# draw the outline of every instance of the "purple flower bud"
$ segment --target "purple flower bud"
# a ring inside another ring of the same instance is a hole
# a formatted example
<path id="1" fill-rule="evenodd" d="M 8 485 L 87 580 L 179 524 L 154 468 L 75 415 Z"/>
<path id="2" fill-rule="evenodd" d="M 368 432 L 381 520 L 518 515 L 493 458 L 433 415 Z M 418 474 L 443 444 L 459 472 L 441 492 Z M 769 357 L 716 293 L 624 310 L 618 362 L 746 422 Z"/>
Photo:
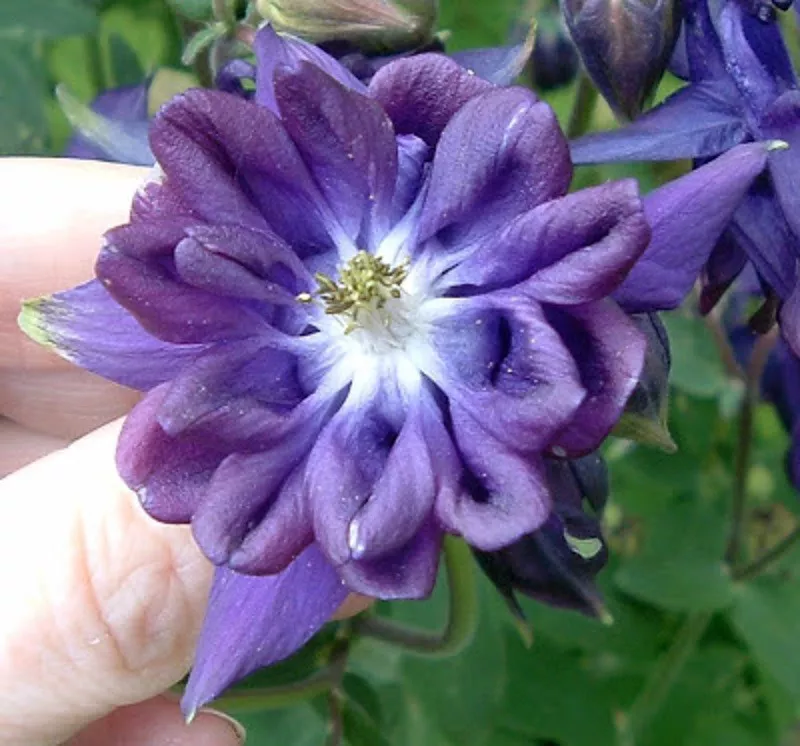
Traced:
<path id="1" fill-rule="evenodd" d="M 547 91 L 559 88 L 569 84 L 575 77 L 579 68 L 579 56 L 559 14 L 548 13 L 538 16 L 534 46 L 531 61 L 531 69 L 533 85 L 538 90 Z"/>
<path id="2" fill-rule="evenodd" d="M 640 113 L 659 82 L 669 61 L 676 42 L 681 20 L 678 0 L 562 0 L 561 4 L 563 15 L 589 75 L 616 114 L 632 120 Z"/>
<path id="3" fill-rule="evenodd" d="M 517 592 L 559 607 L 570 608 L 592 616 L 603 617 L 605 613 L 599 594 L 594 585 L 594 577 L 604 566 L 608 556 L 598 519 L 584 508 L 584 500 L 595 510 L 601 510 L 608 496 L 608 480 L 605 462 L 597 453 L 571 461 L 551 460 L 547 462 L 548 481 L 555 500 L 553 514 L 544 526 L 502 549 L 492 552 L 473 552 L 482 569 L 506 600 L 513 613 L 519 618 L 525 618 L 516 596 Z"/>

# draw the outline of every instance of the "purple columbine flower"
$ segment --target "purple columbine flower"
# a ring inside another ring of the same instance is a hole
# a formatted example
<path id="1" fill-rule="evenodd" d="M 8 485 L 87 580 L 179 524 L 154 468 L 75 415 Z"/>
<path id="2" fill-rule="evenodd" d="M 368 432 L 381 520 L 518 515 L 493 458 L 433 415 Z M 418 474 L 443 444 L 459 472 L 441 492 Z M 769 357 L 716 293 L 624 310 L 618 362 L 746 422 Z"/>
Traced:
<path id="1" fill-rule="evenodd" d="M 690 224 L 702 226 L 689 240 L 712 241 L 730 216 L 729 179 L 743 192 L 764 164 L 763 148 L 748 145 L 641 202 L 634 180 L 613 182 L 567 195 L 572 173 L 567 146 L 550 108 L 525 89 L 496 87 L 441 55 L 421 55 L 386 65 L 367 87 L 316 47 L 280 38 L 268 26 L 256 37 L 257 85 L 253 100 L 220 91 L 190 90 L 165 106 L 151 124 L 150 145 L 159 165 L 133 201 L 130 223 L 109 231 L 96 266 L 97 281 L 27 304 L 20 321 L 29 334 L 90 371 L 148 393 L 125 422 L 118 450 L 118 470 L 154 519 L 191 524 L 198 545 L 218 567 L 184 706 L 191 713 L 240 677 L 291 654 L 315 633 L 351 590 L 384 599 L 425 597 L 434 584 L 443 533 L 457 534 L 481 552 L 498 550 L 545 525 L 557 498 L 549 487 L 546 458 L 578 457 L 594 450 L 616 423 L 638 378 L 645 355 L 645 338 L 609 295 L 622 291 L 628 304 L 647 305 L 648 283 L 620 284 L 651 239 L 646 269 L 658 266 L 664 287 L 685 282 L 685 272 L 659 259 Z"/>
<path id="2" fill-rule="evenodd" d="M 692 0 L 686 12 L 686 40 L 691 83 L 629 126 L 617 131 L 587 136 L 572 143 L 572 157 L 577 164 L 622 160 L 666 160 L 690 157 L 702 163 L 745 141 L 784 141 L 789 149 L 777 149 L 770 153 L 767 172 L 753 184 L 711 255 L 704 271 L 703 310 L 709 310 L 749 260 L 753 263 L 765 287 L 783 306 L 780 316 L 783 334 L 795 349 L 800 349 L 797 306 L 800 301 L 797 267 L 800 248 L 800 91 L 777 24 L 762 22 L 744 10 L 739 0 L 725 0 L 717 19 L 712 20 L 705 0 Z"/>

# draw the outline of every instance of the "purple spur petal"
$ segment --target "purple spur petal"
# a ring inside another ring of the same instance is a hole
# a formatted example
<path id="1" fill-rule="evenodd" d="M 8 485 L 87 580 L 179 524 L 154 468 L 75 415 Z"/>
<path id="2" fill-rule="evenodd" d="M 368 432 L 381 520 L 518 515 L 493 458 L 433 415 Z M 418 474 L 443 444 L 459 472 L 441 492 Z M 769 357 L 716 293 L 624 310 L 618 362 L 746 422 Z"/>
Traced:
<path id="1" fill-rule="evenodd" d="M 301 554 L 282 572 L 276 575 L 257 577 L 242 575 L 220 567 L 216 571 L 194 663 L 182 701 L 182 709 L 189 718 L 201 707 L 221 694 L 225 688 L 256 670 L 286 658 L 298 649 L 324 625 L 347 596 L 349 590 L 316 546 L 312 545 Z"/>
<path id="2" fill-rule="evenodd" d="M 504 86 L 510 85 L 522 72 L 534 48 L 534 33 L 530 32 L 521 42 L 501 47 L 471 49 L 450 53 L 448 56 L 473 73 L 495 85 Z"/>

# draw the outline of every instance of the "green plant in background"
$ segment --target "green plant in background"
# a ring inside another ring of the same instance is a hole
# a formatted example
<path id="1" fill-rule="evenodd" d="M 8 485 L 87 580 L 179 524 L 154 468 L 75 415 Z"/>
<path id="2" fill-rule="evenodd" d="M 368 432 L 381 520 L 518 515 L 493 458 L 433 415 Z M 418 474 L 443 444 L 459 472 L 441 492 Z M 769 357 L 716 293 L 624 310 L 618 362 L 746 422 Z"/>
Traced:
<path id="1" fill-rule="evenodd" d="M 246 723 L 252 743 L 448 746 L 551 746 L 676 746 L 791 744 L 800 709 L 800 556 L 795 543 L 800 534 L 800 509 L 783 465 L 789 441 L 762 382 L 778 343 L 775 333 L 762 335 L 742 349 L 730 331 L 735 322 L 719 309 L 700 319 L 694 299 L 664 317 L 672 352 L 669 399 L 662 385 L 648 418 L 661 424 L 666 410 L 675 453 L 612 437 L 603 449 L 613 477 L 603 522 L 611 559 L 599 578 L 604 607 L 596 619 L 522 599 L 512 615 L 492 584 L 473 570 L 474 562 L 463 544 L 448 542 L 442 576 L 430 601 L 380 603 L 374 613 L 331 624 L 290 659 L 252 676 L 217 702 Z M 72 132 L 54 92 L 62 85 L 80 122 L 81 106 L 109 88 L 149 83 L 149 114 L 174 93 L 198 82 L 210 82 L 226 58 L 235 57 L 260 13 L 323 42 L 304 2 L 297 21 L 283 4 L 145 0 L 5 0 L 0 7 L 0 154 L 58 155 Z M 515 42 L 524 38 L 529 15 L 553 13 L 553 8 L 524 8 L 517 2 L 442 1 L 436 36 L 427 3 L 387 6 L 393 30 L 413 49 L 447 40 L 447 50 L 503 46 L 518 23 Z M 612 113 L 583 76 L 543 94 L 572 136 L 612 124 Z M 662 184 L 684 166 L 589 167 L 578 174 L 579 186 L 634 172 L 647 189 Z M 656 443 L 672 446 L 660 428 Z M 676 84 L 667 80 L 658 99 Z"/>

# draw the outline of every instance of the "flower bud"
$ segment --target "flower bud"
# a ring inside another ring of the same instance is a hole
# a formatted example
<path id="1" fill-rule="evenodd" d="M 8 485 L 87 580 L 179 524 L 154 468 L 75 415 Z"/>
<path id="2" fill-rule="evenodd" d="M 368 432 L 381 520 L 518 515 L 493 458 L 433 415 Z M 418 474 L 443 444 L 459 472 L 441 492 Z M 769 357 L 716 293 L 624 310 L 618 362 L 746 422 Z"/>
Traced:
<path id="1" fill-rule="evenodd" d="M 474 554 L 484 572 L 503 596 L 516 617 L 522 621 L 525 616 L 514 593 L 518 592 L 554 606 L 572 609 L 602 619 L 609 619 L 593 579 L 606 563 L 607 553 L 598 518 L 585 509 L 584 502 L 596 510 L 602 507 L 608 497 L 608 482 L 605 461 L 597 453 L 570 461 L 551 459 L 546 462 L 547 479 L 553 501 L 553 511 L 547 522 L 538 530 L 497 551 L 487 552 L 474 550 Z"/>
<path id="2" fill-rule="evenodd" d="M 406 0 L 402 6 L 392 0 L 256 0 L 256 6 L 261 16 L 272 24 L 277 30 L 290 33 L 317 44 L 334 40 L 350 42 L 366 51 L 382 50 L 387 51 L 405 49 L 425 44 L 432 38 L 436 15 L 436 0 Z"/>
<path id="3" fill-rule="evenodd" d="M 595 85 L 618 116 L 633 119 L 640 113 L 659 82 L 669 61 L 676 42 L 681 20 L 679 0 L 561 0 L 562 11 L 568 27 L 588 73 Z"/>
<path id="4" fill-rule="evenodd" d="M 668 334 L 656 313 L 636 314 L 632 318 L 647 340 L 647 349 L 643 370 L 638 383 L 627 403 L 623 416 L 613 431 L 615 435 L 659 448 L 669 453 L 674 452 L 677 447 L 672 439 L 667 426 L 669 384 L 668 380 L 671 366 L 671 355 Z"/>
<path id="5" fill-rule="evenodd" d="M 541 91 L 549 91 L 568 85 L 575 77 L 579 68 L 579 58 L 576 50 L 560 16 L 552 13 L 538 15 L 531 63 L 532 81 L 535 88 Z"/>

